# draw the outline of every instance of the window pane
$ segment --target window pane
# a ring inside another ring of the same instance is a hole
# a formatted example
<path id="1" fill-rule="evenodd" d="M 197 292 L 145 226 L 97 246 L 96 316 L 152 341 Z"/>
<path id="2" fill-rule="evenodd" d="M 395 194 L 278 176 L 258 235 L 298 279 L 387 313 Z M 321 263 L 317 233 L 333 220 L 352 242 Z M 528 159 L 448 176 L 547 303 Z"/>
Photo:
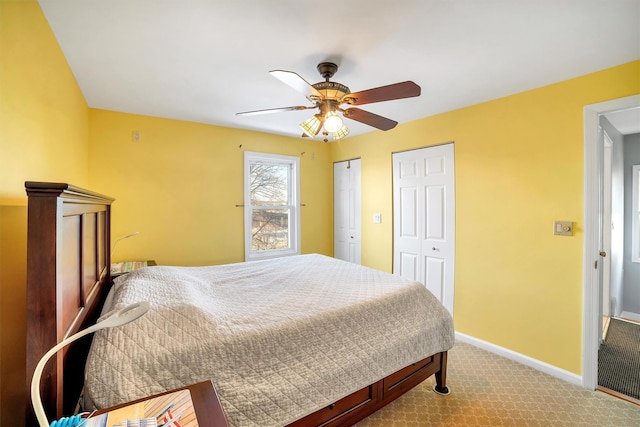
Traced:
<path id="1" fill-rule="evenodd" d="M 292 255 L 300 253 L 299 178 L 300 159 L 296 157 L 264 153 L 244 152 L 244 177 L 245 257 L 246 261 Z"/>
<path id="2" fill-rule="evenodd" d="M 256 163 L 252 163 L 250 167 L 250 192 L 251 204 L 254 206 L 280 206 L 289 204 L 289 196 L 288 192 L 289 182 L 289 172 L 290 166 L 285 164 Z"/>
<path id="3" fill-rule="evenodd" d="M 254 209 L 252 212 L 252 251 L 258 251 L 276 249 L 289 249 L 289 209 Z"/>

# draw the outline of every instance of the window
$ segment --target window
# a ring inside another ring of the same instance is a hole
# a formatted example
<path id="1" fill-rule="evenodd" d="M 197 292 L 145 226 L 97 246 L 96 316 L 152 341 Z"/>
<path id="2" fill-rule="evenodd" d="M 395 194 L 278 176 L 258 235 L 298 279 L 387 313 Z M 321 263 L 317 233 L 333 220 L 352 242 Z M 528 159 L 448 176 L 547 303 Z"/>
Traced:
<path id="1" fill-rule="evenodd" d="M 640 165 L 633 165 L 632 174 L 632 218 L 632 262 L 640 263 Z"/>
<path id="2" fill-rule="evenodd" d="M 245 261 L 291 255 L 300 253 L 299 190 L 299 158 L 295 157 L 249 152 L 244 153 L 244 185 L 245 257 Z"/>

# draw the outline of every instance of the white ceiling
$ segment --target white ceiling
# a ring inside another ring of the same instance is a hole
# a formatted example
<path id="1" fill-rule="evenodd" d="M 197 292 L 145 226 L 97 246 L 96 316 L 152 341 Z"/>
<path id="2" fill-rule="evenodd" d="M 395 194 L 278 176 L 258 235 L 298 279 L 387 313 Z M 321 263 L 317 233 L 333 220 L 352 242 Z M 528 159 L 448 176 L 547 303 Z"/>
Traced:
<path id="1" fill-rule="evenodd" d="M 332 80 L 348 85 L 353 92 L 412 79 L 423 89 L 420 97 L 365 105 L 361 108 L 393 119 L 401 123 L 501 97 L 640 59 L 640 0 L 323 0 L 38 0 L 90 107 L 294 136 L 301 136 L 297 125 L 311 115 L 307 110 L 255 116 L 236 116 L 235 112 L 310 104 L 304 96 L 267 73 L 275 69 L 294 71 L 311 83 L 323 80 L 315 69 L 319 62 L 332 61 L 341 66 Z M 378 130 L 347 119 L 352 135 Z"/>
<path id="2" fill-rule="evenodd" d="M 640 133 L 640 106 L 637 107 L 604 114 L 610 122 L 621 134 L 626 135 Z"/>

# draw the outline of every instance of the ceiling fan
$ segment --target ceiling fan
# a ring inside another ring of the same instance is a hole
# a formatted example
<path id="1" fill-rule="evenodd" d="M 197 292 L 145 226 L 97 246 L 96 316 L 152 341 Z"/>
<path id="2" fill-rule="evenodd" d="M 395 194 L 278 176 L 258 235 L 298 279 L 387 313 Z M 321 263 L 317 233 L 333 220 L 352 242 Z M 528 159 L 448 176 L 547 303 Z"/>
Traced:
<path id="1" fill-rule="evenodd" d="M 330 132 L 334 141 L 348 136 L 349 130 L 338 115 L 339 112 L 345 117 L 385 131 L 395 127 L 397 122 L 379 115 L 350 106 L 419 96 L 421 92 L 421 87 L 411 81 L 402 82 L 352 93 L 348 87 L 340 83 L 328 80 L 337 72 L 338 67 L 335 63 L 323 62 L 317 66 L 318 71 L 326 81 L 310 84 L 294 72 L 281 70 L 274 70 L 269 73 L 301 93 L 314 105 L 310 106 L 296 106 L 241 112 L 235 115 L 255 115 L 288 111 L 316 109 L 320 111 L 299 125 L 303 131 L 303 137 L 315 137 L 322 129 L 323 140 L 327 143 Z M 348 108 L 341 108 L 344 104 Z"/>

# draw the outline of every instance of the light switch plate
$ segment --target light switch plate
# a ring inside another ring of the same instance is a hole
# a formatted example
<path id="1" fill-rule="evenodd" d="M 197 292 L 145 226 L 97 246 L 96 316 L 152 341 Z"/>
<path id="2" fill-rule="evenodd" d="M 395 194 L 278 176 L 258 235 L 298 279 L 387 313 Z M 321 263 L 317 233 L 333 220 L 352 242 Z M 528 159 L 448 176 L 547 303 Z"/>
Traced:
<path id="1" fill-rule="evenodd" d="M 374 213 L 373 218 L 373 222 L 377 224 L 380 224 L 381 222 L 381 214 L 379 213 Z"/>
<path id="2" fill-rule="evenodd" d="M 573 234 L 573 222 L 569 221 L 554 221 L 554 235 L 572 236 Z"/>

